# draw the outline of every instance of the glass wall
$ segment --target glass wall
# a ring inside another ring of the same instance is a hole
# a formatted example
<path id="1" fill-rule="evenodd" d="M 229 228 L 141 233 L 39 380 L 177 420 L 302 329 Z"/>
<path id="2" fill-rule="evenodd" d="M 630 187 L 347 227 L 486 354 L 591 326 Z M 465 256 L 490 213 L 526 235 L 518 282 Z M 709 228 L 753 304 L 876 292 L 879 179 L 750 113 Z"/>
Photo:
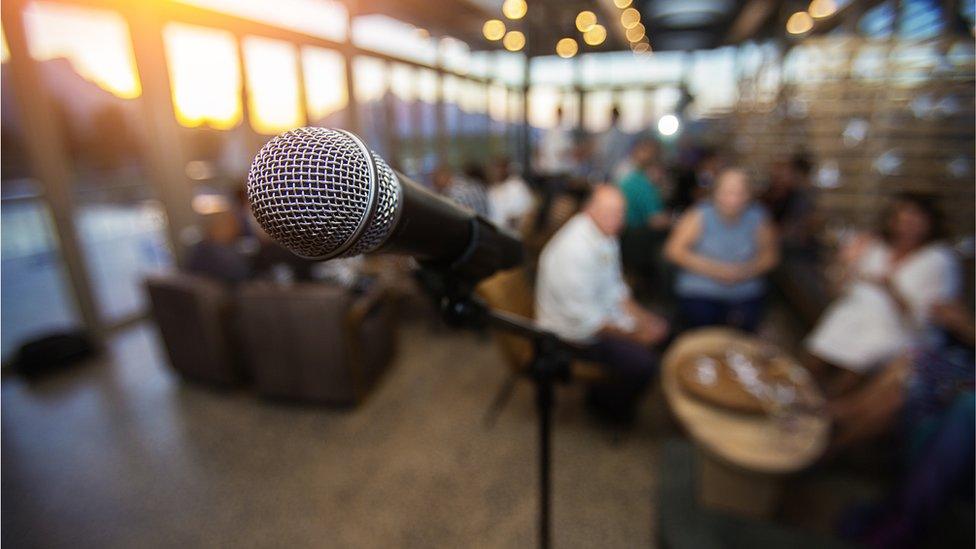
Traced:
<path id="1" fill-rule="evenodd" d="M 30 55 L 35 59 L 58 122 L 71 165 L 75 225 L 99 315 L 108 326 L 144 312 L 145 299 L 142 283 L 147 272 L 171 266 L 174 262 L 167 242 L 165 216 L 148 179 L 145 150 L 147 136 L 142 122 L 141 85 L 135 66 L 127 22 L 115 12 L 33 1 L 24 13 Z M 30 216 L 39 227 L 44 225 L 44 214 L 37 213 Z M 49 240 L 41 236 L 38 242 Z"/>

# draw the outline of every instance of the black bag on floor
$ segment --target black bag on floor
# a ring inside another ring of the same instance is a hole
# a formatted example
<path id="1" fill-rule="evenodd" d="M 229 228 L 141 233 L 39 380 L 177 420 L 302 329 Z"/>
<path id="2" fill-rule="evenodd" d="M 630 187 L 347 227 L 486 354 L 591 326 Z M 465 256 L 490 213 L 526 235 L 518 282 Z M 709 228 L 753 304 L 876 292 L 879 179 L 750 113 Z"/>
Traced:
<path id="1" fill-rule="evenodd" d="M 36 377 L 62 370 L 85 359 L 92 357 L 95 353 L 95 347 L 90 337 L 85 331 L 78 330 L 66 332 L 53 333 L 30 341 L 21 346 L 17 353 L 14 368 L 20 374 L 26 377 Z"/>

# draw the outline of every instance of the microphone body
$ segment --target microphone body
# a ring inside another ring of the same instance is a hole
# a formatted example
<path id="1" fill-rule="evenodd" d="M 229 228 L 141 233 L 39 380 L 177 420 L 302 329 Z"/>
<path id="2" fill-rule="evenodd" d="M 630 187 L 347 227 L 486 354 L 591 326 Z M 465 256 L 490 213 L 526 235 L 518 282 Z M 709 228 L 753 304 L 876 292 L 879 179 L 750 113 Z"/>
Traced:
<path id="1" fill-rule="evenodd" d="M 328 259 L 377 252 L 409 255 L 418 259 L 424 266 L 474 282 L 521 263 L 523 255 L 522 245 L 518 239 L 468 210 L 434 193 L 392 169 L 356 136 L 348 132 L 321 128 L 299 128 L 275 137 L 264 146 L 255 158 L 248 177 L 247 192 L 252 211 L 262 228 L 274 239 L 298 255 L 313 259 Z"/>

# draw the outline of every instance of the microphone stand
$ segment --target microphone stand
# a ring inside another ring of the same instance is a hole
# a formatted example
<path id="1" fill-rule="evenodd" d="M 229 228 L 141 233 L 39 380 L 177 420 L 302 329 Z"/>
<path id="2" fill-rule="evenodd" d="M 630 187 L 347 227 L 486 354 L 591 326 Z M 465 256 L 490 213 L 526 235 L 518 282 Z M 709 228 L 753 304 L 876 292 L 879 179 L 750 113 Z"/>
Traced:
<path id="1" fill-rule="evenodd" d="M 472 296 L 470 285 L 437 273 L 443 283 L 440 308 L 446 322 L 450 325 L 471 328 L 488 326 L 532 339 L 534 352 L 527 372 L 535 386 L 538 427 L 539 517 L 539 548 L 548 549 L 551 544 L 550 528 L 551 518 L 551 435 L 552 415 L 555 398 L 555 383 L 570 381 L 570 364 L 574 354 L 579 348 L 540 328 L 531 321 L 519 316 L 491 309 L 479 299 Z"/>

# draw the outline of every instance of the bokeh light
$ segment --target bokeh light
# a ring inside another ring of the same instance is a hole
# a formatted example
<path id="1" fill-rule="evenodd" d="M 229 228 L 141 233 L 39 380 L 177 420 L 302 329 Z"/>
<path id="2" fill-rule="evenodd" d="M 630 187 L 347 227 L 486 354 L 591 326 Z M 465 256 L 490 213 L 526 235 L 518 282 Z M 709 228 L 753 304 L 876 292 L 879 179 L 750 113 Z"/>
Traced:
<path id="1" fill-rule="evenodd" d="M 601 44 L 605 41 L 607 34 L 606 28 L 602 25 L 596 24 L 584 33 L 583 39 L 586 44 L 592 46 L 596 46 Z"/>
<path id="2" fill-rule="evenodd" d="M 575 21 L 576 27 L 579 31 L 584 33 L 590 30 L 597 22 L 597 18 L 593 11 L 585 10 L 578 14 Z"/>
<path id="3" fill-rule="evenodd" d="M 163 34 L 176 118 L 181 125 L 194 128 L 205 124 L 218 129 L 228 129 L 237 125 L 242 118 L 241 79 L 236 42 L 232 33 L 211 28 L 174 23 L 164 26 Z"/>
<path id="4" fill-rule="evenodd" d="M 504 36 L 506 32 L 506 25 L 500 20 L 496 19 L 492 19 L 485 22 L 483 26 L 483 34 L 486 39 L 493 41 L 501 40 Z"/>
<path id="5" fill-rule="evenodd" d="M 505 0 L 502 6 L 502 12 L 505 17 L 512 20 L 518 20 L 525 16 L 527 12 L 527 5 L 525 0 Z"/>
<path id="6" fill-rule="evenodd" d="M 556 54 L 563 58 L 570 58 L 576 55 L 578 51 L 578 44 L 573 38 L 562 38 L 557 42 L 556 49 Z"/>
<path id="7" fill-rule="evenodd" d="M 525 37 L 523 33 L 519 31 L 510 31 L 503 37 L 503 46 L 509 51 L 519 51 L 525 46 Z"/>
<path id="8" fill-rule="evenodd" d="M 813 18 L 805 11 L 795 12 L 788 20 L 786 27 L 787 31 L 792 34 L 803 34 L 810 31 L 813 27 Z"/>

